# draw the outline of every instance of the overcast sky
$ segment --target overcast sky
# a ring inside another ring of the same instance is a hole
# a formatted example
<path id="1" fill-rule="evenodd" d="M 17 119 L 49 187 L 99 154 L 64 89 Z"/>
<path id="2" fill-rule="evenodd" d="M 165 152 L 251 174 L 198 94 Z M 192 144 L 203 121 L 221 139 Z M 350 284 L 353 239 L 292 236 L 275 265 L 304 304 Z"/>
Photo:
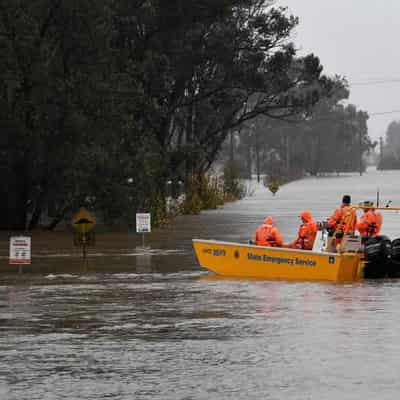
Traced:
<path id="1" fill-rule="evenodd" d="M 400 0 L 278 0 L 276 4 L 288 7 L 290 13 L 299 17 L 299 24 L 293 37 L 295 43 L 301 54 L 312 52 L 320 58 L 325 74 L 331 75 L 338 74 L 347 78 L 351 85 L 350 89 L 351 93 L 349 101 L 370 114 L 370 119 L 368 123 L 370 137 L 376 140 L 380 136 L 385 137 L 386 128 L 392 120 L 400 120 L 400 47 L 398 39 L 400 35 Z M 389 112 L 394 110 L 399 112 L 374 116 L 375 113 Z"/>

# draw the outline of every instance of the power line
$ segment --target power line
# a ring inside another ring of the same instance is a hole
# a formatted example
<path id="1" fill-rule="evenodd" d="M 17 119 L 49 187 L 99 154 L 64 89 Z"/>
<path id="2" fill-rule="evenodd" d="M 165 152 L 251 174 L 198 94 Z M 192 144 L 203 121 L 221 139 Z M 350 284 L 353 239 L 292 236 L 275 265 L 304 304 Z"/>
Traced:
<path id="1" fill-rule="evenodd" d="M 360 82 L 349 83 L 349 86 L 358 86 L 377 85 L 391 83 L 400 83 L 400 78 L 396 78 L 394 79 L 380 79 L 368 81 Z"/>
<path id="2" fill-rule="evenodd" d="M 393 78 L 391 79 L 377 79 L 368 81 L 360 82 L 349 83 L 349 86 L 358 86 L 377 85 L 391 83 L 400 83 L 400 78 Z M 397 109 L 393 110 L 377 112 L 368 112 L 369 117 L 373 116 L 388 115 L 393 114 L 400 113 L 400 109 Z"/>
<path id="3" fill-rule="evenodd" d="M 400 113 L 400 109 L 398 110 L 384 111 L 380 112 L 376 112 L 368 113 L 369 116 L 375 116 L 391 114 Z"/>

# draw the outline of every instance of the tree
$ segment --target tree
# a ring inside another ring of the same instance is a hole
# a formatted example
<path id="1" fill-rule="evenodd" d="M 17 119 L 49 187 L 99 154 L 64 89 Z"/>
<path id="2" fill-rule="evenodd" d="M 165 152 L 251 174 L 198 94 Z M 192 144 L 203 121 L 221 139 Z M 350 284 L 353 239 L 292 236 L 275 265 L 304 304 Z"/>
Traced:
<path id="1" fill-rule="evenodd" d="M 1 122 L 4 127 L 3 133 L 2 152 L 7 155 L 2 164 L 2 177 L 7 184 L 7 193 L 1 200 L 8 218 L 4 223 L 4 227 L 15 229 L 35 228 L 45 208 L 63 196 L 62 209 L 66 208 L 71 196 L 75 205 L 80 204 L 87 194 L 82 181 L 75 180 L 70 188 L 73 177 L 83 178 L 86 159 L 91 159 L 86 152 L 93 142 L 97 127 L 105 125 L 101 114 L 104 105 L 98 95 L 103 87 L 107 52 L 104 46 L 107 34 L 107 17 L 103 12 L 108 2 L 89 2 L 83 3 L 54 0 L 21 1 L 16 2 L 1 0 L 0 5 L 0 43 L 2 50 L 2 66 L 0 71 L 2 86 L 1 109 Z"/>
<path id="2" fill-rule="evenodd" d="M 368 135 L 367 127 L 368 113 L 359 110 L 353 105 L 343 105 L 342 101 L 347 98 L 349 94 L 346 81 L 339 77 L 324 78 L 324 94 L 314 106 L 305 112 L 283 120 L 259 116 L 254 120 L 258 123 L 251 123 L 251 129 L 241 129 L 241 143 L 251 143 L 252 150 L 246 150 L 247 155 L 241 157 L 253 157 L 255 164 L 260 157 L 262 173 L 274 176 L 278 174 L 285 177 L 296 177 L 306 173 L 314 175 L 321 173 L 352 171 L 365 171 L 363 155 L 374 147 Z M 241 158 L 240 154 L 237 158 Z"/>
<path id="3" fill-rule="evenodd" d="M 311 106 L 328 93 L 331 81 L 321 75 L 322 67 L 314 54 L 298 58 L 289 36 L 298 21 L 282 8 L 274 8 L 272 1 L 256 0 L 91 0 L 84 2 L 61 0 L 0 0 L 0 123 L 3 133 L 0 142 L 0 174 L 4 184 L 0 203 L 6 215 L 0 227 L 11 229 L 32 229 L 43 223 L 43 217 L 52 217 L 47 224 L 52 229 L 74 209 L 82 205 L 94 208 L 104 221 L 129 220 L 136 209 L 151 210 L 161 217 L 165 209 L 165 184 L 170 179 L 189 181 L 204 174 L 215 160 L 227 135 L 262 116 L 271 120 L 304 118 L 310 114 Z"/>
<path id="4" fill-rule="evenodd" d="M 378 167 L 381 169 L 400 169 L 400 121 L 392 121 L 388 126 L 386 133 L 386 137 L 385 144 L 382 149 L 383 153 Z"/>

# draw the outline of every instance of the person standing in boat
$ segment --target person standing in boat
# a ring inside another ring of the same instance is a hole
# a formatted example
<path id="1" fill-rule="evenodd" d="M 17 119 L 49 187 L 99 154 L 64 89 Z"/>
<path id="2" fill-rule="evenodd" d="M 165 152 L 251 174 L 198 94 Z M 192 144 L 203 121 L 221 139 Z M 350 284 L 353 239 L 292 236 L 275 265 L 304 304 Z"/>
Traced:
<path id="1" fill-rule="evenodd" d="M 256 229 L 254 241 L 256 245 L 264 246 L 277 247 L 283 247 L 283 242 L 282 237 L 278 229 L 274 224 L 272 217 L 268 216 L 265 219 L 262 225 L 261 225 Z"/>
<path id="2" fill-rule="evenodd" d="M 300 216 L 302 222 L 300 226 L 298 231 L 298 235 L 294 242 L 288 244 L 287 247 L 291 248 L 307 250 L 312 250 L 318 229 L 317 224 L 312 217 L 311 213 L 308 211 L 303 211 Z"/>
<path id="3" fill-rule="evenodd" d="M 350 195 L 344 195 L 342 199 L 342 205 L 336 209 L 332 215 L 329 219 L 327 223 L 328 227 L 328 251 L 336 251 L 337 246 L 341 243 L 342 240 L 345 235 L 354 235 L 357 223 L 357 218 L 356 209 L 351 206 L 351 199 Z"/>
<path id="4" fill-rule="evenodd" d="M 364 208 L 364 212 L 357 224 L 357 228 L 362 238 L 366 238 L 373 237 L 378 235 L 381 229 L 382 223 L 382 217 L 380 213 L 373 208 L 374 203 L 366 200 L 363 204 Z"/>

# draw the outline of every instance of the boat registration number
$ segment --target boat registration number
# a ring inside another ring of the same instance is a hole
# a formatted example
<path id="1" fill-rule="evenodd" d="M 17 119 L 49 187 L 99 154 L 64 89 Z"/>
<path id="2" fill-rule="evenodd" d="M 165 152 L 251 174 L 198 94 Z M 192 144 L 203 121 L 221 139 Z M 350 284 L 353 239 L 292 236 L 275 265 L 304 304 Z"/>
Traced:
<path id="1" fill-rule="evenodd" d="M 226 256 L 226 251 L 223 249 L 216 249 L 207 248 L 203 249 L 203 252 L 214 256 Z"/>

